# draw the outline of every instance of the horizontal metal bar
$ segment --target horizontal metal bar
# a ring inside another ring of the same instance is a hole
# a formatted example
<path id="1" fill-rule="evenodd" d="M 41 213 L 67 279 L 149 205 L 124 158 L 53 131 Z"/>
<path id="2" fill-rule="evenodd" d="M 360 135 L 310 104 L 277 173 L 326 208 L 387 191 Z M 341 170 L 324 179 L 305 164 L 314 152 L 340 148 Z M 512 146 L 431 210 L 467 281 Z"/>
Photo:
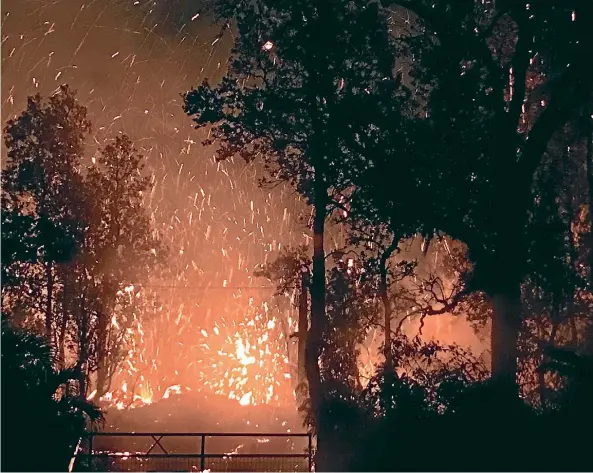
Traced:
<path id="1" fill-rule="evenodd" d="M 96 453 L 94 454 L 78 454 L 75 458 L 86 458 L 90 457 L 95 458 L 194 458 L 198 459 L 203 456 L 200 454 L 140 454 L 108 453 L 100 454 Z M 306 458 L 310 458 L 308 453 L 282 454 L 262 453 L 260 454 L 204 454 L 204 458 L 222 458 L 226 459 L 241 458 Z"/>
<path id="2" fill-rule="evenodd" d="M 110 436 L 115 437 L 149 437 L 153 436 L 174 437 L 199 437 L 203 436 L 208 437 L 289 437 L 308 437 L 312 434 L 306 433 L 191 433 L 187 432 L 183 433 L 153 432 L 98 432 L 94 433 L 86 433 L 85 436 L 102 437 Z"/>

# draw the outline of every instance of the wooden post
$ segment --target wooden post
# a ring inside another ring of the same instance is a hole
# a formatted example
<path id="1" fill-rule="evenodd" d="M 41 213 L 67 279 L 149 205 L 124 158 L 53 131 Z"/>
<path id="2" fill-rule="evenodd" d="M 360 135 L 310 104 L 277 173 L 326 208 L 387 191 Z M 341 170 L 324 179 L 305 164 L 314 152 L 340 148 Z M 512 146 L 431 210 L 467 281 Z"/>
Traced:
<path id="1" fill-rule="evenodd" d="M 311 472 L 312 470 L 312 461 L 313 457 L 312 444 L 312 433 L 309 432 L 308 437 L 308 471 Z"/>
<path id="2" fill-rule="evenodd" d="M 201 448 L 200 467 L 200 471 L 203 472 L 205 471 L 205 435 L 201 434 Z"/>

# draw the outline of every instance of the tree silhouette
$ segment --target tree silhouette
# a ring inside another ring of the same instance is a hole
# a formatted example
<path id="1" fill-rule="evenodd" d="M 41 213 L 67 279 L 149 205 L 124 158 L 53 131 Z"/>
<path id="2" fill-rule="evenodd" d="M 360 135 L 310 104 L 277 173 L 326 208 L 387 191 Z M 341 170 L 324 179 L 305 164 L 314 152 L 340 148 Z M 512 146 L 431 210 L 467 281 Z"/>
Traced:
<path id="1" fill-rule="evenodd" d="M 325 259 L 324 238 L 326 219 L 351 187 L 350 172 L 364 165 L 367 155 L 364 142 L 374 137 L 398 109 L 397 102 L 398 81 L 394 73 L 395 59 L 384 10 L 374 1 L 348 1 L 314 2 L 307 0 L 282 3 L 263 1 L 245 1 L 227 2 L 222 10 L 237 22 L 237 35 L 227 74 L 219 85 L 213 86 L 207 82 L 185 95 L 185 112 L 193 117 L 198 127 L 211 126 L 208 144 L 217 141 L 219 160 L 236 155 L 248 160 L 263 159 L 268 169 L 269 181 L 287 181 L 314 206 L 311 296 L 311 324 L 307 350 L 307 376 L 314 413 L 320 409 L 323 397 L 318 361 L 326 319 Z"/>
<path id="2" fill-rule="evenodd" d="M 71 383 L 80 380 L 82 373 L 75 369 L 56 370 L 56 353 L 43 338 L 12 327 L 3 316 L 2 321 L 2 380 L 5 387 L 2 394 L 2 408 L 4 414 L 2 420 L 2 450 L 2 468 L 8 471 L 41 471 L 46 470 L 65 471 L 79 439 L 86 427 L 100 424 L 103 420 L 103 414 L 95 405 L 73 394 Z M 31 441 L 33 431 L 36 438 L 42 439 L 36 446 L 35 455 L 31 455 Z"/>
<path id="3" fill-rule="evenodd" d="M 44 300 L 45 334 L 49 341 L 54 337 L 56 291 L 55 282 L 56 264 L 73 259 L 83 228 L 84 202 L 81 198 L 82 178 L 78 170 L 84 150 L 84 140 L 90 129 L 90 123 L 86 118 L 86 109 L 77 102 L 75 95 L 67 86 L 61 86 L 59 91 L 44 102 L 39 94 L 29 98 L 26 110 L 18 117 L 9 121 L 4 131 L 5 143 L 7 150 L 7 164 L 2 173 L 2 228 L 3 242 L 9 243 L 2 253 L 4 273 L 10 283 L 15 278 L 44 279 Z M 39 267 L 27 263 L 39 263 L 43 268 L 43 276 Z M 41 308 L 41 300 L 35 303 Z"/>
<path id="4" fill-rule="evenodd" d="M 591 62 L 585 59 L 592 38 L 586 31 L 592 12 L 589 2 L 537 2 L 528 6 L 515 2 L 428 2 L 419 0 L 406 2 L 388 2 L 406 8 L 417 16 L 416 28 L 408 43 L 411 61 L 409 66 L 417 101 L 424 105 L 419 114 L 423 118 L 415 124 L 416 137 L 411 136 L 398 148 L 414 156 L 407 169 L 384 158 L 382 163 L 363 178 L 374 183 L 368 194 L 387 219 L 397 219 L 399 209 L 388 195 L 389 182 L 380 175 L 410 174 L 418 187 L 409 196 L 421 214 L 422 226 L 427 233 L 437 229 L 467 244 L 473 268 L 467 290 L 484 291 L 493 305 L 491 344 L 493 376 L 513 389 L 517 370 L 517 342 L 522 319 L 520 300 L 522 284 L 528 271 L 528 250 L 530 242 L 527 231 L 533 206 L 534 174 L 541 165 L 551 139 L 568 122 L 580 117 L 583 103 L 588 103 L 592 78 Z"/>
<path id="5" fill-rule="evenodd" d="M 275 284 L 277 289 L 276 296 L 285 296 L 299 290 L 298 297 L 299 318 L 296 332 L 289 334 L 289 339 L 297 338 L 296 375 L 297 382 L 295 388 L 299 408 L 307 404 L 307 387 L 305 357 L 307 342 L 307 334 L 309 330 L 309 297 L 311 273 L 311 261 L 305 245 L 294 248 L 285 247 L 274 260 L 259 267 L 254 272 L 254 276 L 266 278 Z"/>
<path id="6" fill-rule="evenodd" d="M 91 216 L 80 256 L 76 262 L 73 284 L 79 294 L 76 303 L 77 309 L 73 312 L 77 333 L 74 339 L 79 357 L 88 373 L 97 375 L 97 394 L 102 396 L 109 388 L 111 379 L 121 360 L 129 340 L 129 328 L 135 329 L 142 318 L 147 318 L 151 313 L 155 295 L 134 285 L 144 285 L 150 275 L 164 260 L 165 250 L 151 226 L 151 222 L 143 205 L 143 197 L 152 187 L 149 177 L 143 175 L 144 159 L 134 148 L 132 142 L 126 135 L 121 135 L 101 150 L 94 165 L 89 169 L 85 180 L 86 198 L 92 207 Z M 94 274 L 94 278 L 90 281 L 86 274 Z"/>
<path id="7" fill-rule="evenodd" d="M 47 342 L 56 349 L 61 363 L 76 359 L 77 367 L 84 375 L 79 386 L 81 396 L 86 397 L 89 379 L 95 380 L 99 396 L 109 388 L 110 381 L 134 335 L 133 329 L 153 311 L 156 302 L 154 294 L 133 285 L 144 284 L 150 273 L 163 260 L 164 252 L 143 204 L 144 195 L 152 187 L 149 178 L 143 175 L 143 157 L 137 153 L 128 137 L 121 135 L 101 150 L 91 166 L 83 168 L 84 140 L 90 128 L 85 108 L 79 104 L 73 91 L 64 85 L 59 92 L 45 101 L 38 95 L 29 99 L 27 109 L 17 118 L 8 122 L 5 133 L 8 161 L 2 176 L 2 243 L 3 310 L 10 312 L 13 323 L 41 331 L 36 322 L 42 316 Z"/>

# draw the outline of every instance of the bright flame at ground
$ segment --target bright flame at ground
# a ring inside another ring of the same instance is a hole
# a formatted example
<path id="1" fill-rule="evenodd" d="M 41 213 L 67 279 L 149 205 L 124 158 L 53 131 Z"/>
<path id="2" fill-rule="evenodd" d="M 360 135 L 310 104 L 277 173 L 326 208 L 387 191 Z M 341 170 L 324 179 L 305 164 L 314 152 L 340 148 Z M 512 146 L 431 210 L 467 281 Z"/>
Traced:
<path id="1" fill-rule="evenodd" d="M 102 396 L 101 400 L 118 409 L 132 408 L 153 403 L 187 391 L 209 392 L 236 400 L 241 406 L 266 404 L 281 405 L 294 404 L 293 374 L 295 367 L 288 361 L 294 348 L 286 334 L 297 329 L 289 316 L 282 324 L 277 321 L 278 314 L 271 314 L 266 303 L 256 305 L 252 296 L 247 299 L 247 307 L 242 320 L 225 323 L 225 319 L 216 320 L 209 330 L 202 328 L 190 337 L 195 340 L 190 348 L 185 347 L 185 338 L 180 337 L 177 343 L 196 355 L 186 368 L 193 377 L 193 383 L 177 384 L 161 390 L 162 380 L 158 378 L 163 360 L 158 358 L 147 364 L 145 358 L 146 347 L 140 344 L 129 352 L 129 356 L 114 381 L 121 387 Z M 190 376 L 185 374 L 178 376 L 186 381 Z M 176 363 L 178 374 L 181 366 Z M 147 371 L 140 371 L 144 365 Z M 134 383 L 133 378 L 139 379 Z"/>
<path id="2" fill-rule="evenodd" d="M 94 131 L 87 154 L 91 163 L 94 146 L 103 146 L 121 131 L 130 135 L 140 153 L 148 157 L 146 170 L 154 186 L 144 199 L 155 227 L 173 253 L 167 263 L 172 275 L 165 281 L 150 280 L 149 288 L 128 284 L 118 296 L 135 299 L 156 294 L 154 311 L 137 315 L 131 327 L 114 315 L 109 324 L 115 331 L 125 330 L 125 357 L 102 401 L 120 410 L 154 403 L 188 391 L 202 391 L 227 396 L 244 405 L 294 403 L 295 343 L 288 335 L 295 331 L 293 309 L 270 307 L 273 291 L 238 289 L 266 283 L 251 276 L 254 267 L 269 260 L 282 246 L 308 244 L 311 238 L 298 219 L 308 209 L 295 196 L 292 188 L 280 186 L 270 190 L 257 186 L 263 168 L 238 162 L 216 162 L 210 149 L 199 146 L 202 137 L 181 109 L 179 95 L 207 77 L 218 79 L 223 72 L 230 45 L 228 36 L 212 41 L 220 30 L 210 31 L 199 13 L 180 10 L 181 2 L 55 0 L 51 2 L 14 2 L 3 11 L 2 110 L 3 121 L 24 110 L 27 95 L 39 93 L 48 98 L 60 83 L 67 83 L 78 91 L 79 100 L 88 108 Z M 339 235 L 327 235 L 334 251 L 342 245 Z M 363 363 L 367 374 L 372 372 L 372 356 Z M 275 45 L 267 40 L 261 48 L 272 53 Z"/>

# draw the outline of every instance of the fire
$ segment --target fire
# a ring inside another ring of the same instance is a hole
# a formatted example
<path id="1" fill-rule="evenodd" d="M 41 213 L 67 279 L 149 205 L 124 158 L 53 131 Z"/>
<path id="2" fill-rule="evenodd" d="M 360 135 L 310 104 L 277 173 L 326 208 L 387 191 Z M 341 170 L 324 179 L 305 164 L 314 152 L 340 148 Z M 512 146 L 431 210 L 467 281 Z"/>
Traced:
<path id="1" fill-rule="evenodd" d="M 233 323 L 231 327 L 215 325 L 208 335 L 210 345 L 204 344 L 205 356 L 209 358 L 211 375 L 203 378 L 206 387 L 218 394 L 226 395 L 232 399 L 236 399 L 240 405 L 281 404 L 293 401 L 286 335 L 280 330 L 275 317 L 268 312 L 266 303 L 256 307 L 252 298 L 249 301 L 249 308 L 243 320 Z M 207 356 L 213 352 L 216 345 L 216 356 Z"/>
<path id="2" fill-rule="evenodd" d="M 250 348 L 249 343 L 246 348 L 241 340 L 236 333 L 237 338 L 236 342 L 236 356 L 238 361 L 243 365 L 249 365 L 255 363 L 255 357 L 246 355 L 248 354 Z"/>
<path id="3" fill-rule="evenodd" d="M 251 402 L 252 394 L 253 393 L 249 392 L 245 394 L 244 394 L 239 401 L 239 404 L 243 406 L 249 405 Z"/>
<path id="4" fill-rule="evenodd" d="M 144 404 L 152 404 L 153 400 L 153 392 L 151 388 L 149 383 L 143 384 L 140 390 L 140 395 L 135 397 L 140 399 Z"/>
<path id="5" fill-rule="evenodd" d="M 154 392 L 149 383 L 142 384 L 138 390 L 139 394 L 132 394 L 128 391 L 126 381 L 118 392 L 109 391 L 99 399 L 109 406 L 121 410 L 138 407 L 144 405 L 149 405 L 159 400 L 170 398 L 172 394 L 178 395 L 183 392 L 183 388 L 179 385 L 174 385 L 166 388 L 163 395 L 156 399 Z"/>
<path id="6" fill-rule="evenodd" d="M 170 397 L 171 393 L 177 394 L 177 395 L 181 394 L 181 392 L 182 390 L 180 385 L 175 385 L 168 387 L 165 391 L 164 396 L 163 394 L 163 399 L 166 399 Z"/>
<path id="7" fill-rule="evenodd" d="M 240 406 L 265 404 L 282 405 L 294 403 L 294 389 L 291 371 L 294 367 L 289 361 L 291 349 L 295 349 L 287 334 L 296 330 L 295 323 L 292 318 L 270 311 L 266 301 L 255 302 L 255 298 L 237 295 L 237 302 L 244 300 L 247 308 L 237 320 L 228 321 L 224 318 L 217 320 L 208 328 L 203 327 L 194 332 L 188 332 L 187 341 L 181 330 L 171 335 L 178 341 L 171 349 L 194 354 L 186 365 L 163 353 L 164 347 L 157 346 L 154 359 L 148 359 L 145 330 L 140 325 L 136 337 L 136 345 L 130 348 L 127 357 L 114 381 L 120 388 L 107 393 L 100 399 L 116 409 L 133 408 L 154 403 L 186 391 L 209 392 L 236 400 Z M 170 385 L 163 390 L 162 365 L 170 362 L 176 378 L 185 382 Z M 175 325 L 187 323 L 191 316 L 183 308 L 175 319 Z M 161 329 L 150 334 L 158 339 L 167 336 Z"/>

